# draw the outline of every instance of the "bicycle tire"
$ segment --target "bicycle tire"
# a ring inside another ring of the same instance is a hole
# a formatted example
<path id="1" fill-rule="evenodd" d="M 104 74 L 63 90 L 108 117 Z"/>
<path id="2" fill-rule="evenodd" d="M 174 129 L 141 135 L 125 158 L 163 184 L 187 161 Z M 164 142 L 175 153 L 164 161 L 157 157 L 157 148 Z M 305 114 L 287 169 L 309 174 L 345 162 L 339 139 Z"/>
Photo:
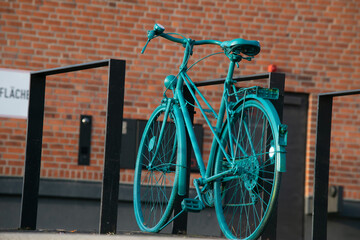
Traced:
<path id="1" fill-rule="evenodd" d="M 139 145 L 134 176 L 134 192 L 133 190 L 135 218 L 140 229 L 147 232 L 158 232 L 167 222 L 172 213 L 175 198 L 177 194 L 178 178 L 178 158 L 180 158 L 178 151 L 181 139 L 179 133 L 179 120 L 171 107 L 170 109 L 162 140 L 159 146 L 159 151 L 153 161 L 152 160 L 158 141 L 163 120 L 166 109 L 166 105 L 161 105 L 156 108 L 148 121 L 144 130 L 141 141 Z M 149 164 L 152 161 L 151 168 Z"/>
<path id="2" fill-rule="evenodd" d="M 233 172 L 215 181 L 214 185 L 215 207 L 218 220 L 221 229 L 226 237 L 232 239 L 255 239 L 259 238 L 269 220 L 277 200 L 281 176 L 281 173 L 277 171 L 277 158 L 281 155 L 275 153 L 275 149 L 279 149 L 278 134 L 278 127 L 280 123 L 278 115 L 271 103 L 266 100 L 267 105 L 256 99 L 250 99 L 243 102 L 233 111 L 233 115 L 230 119 L 229 124 L 225 124 L 223 130 L 221 137 L 222 144 L 231 160 L 231 164 L 224 157 L 223 153 L 219 148 L 215 165 L 215 175 L 223 172 L 229 169 L 233 169 Z M 228 136 L 232 136 L 232 143 Z"/>

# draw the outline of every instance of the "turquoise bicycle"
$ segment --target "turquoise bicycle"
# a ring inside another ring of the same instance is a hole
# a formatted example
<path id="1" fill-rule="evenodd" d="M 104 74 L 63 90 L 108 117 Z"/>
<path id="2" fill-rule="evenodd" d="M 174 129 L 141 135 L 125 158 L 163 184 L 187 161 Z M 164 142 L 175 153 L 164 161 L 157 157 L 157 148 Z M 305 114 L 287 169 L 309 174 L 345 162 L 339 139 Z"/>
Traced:
<path id="1" fill-rule="evenodd" d="M 164 97 L 159 106 L 155 109 L 146 125 L 139 145 L 134 176 L 134 209 L 137 222 L 142 231 L 151 232 L 158 232 L 184 211 L 198 212 L 207 207 L 215 207 L 217 218 L 221 229 L 226 237 L 232 239 L 257 239 L 262 233 L 273 211 L 278 196 L 281 174 L 285 169 L 285 151 L 287 136 L 287 126 L 281 124 L 277 113 L 270 100 L 278 98 L 278 90 L 258 87 L 237 89 L 233 80 L 234 67 L 243 59 L 250 60 L 261 51 L 259 41 L 251 41 L 238 38 L 230 41 L 204 40 L 196 41 L 175 33 L 165 33 L 163 25 L 155 24 L 154 29 L 148 32 L 148 40 L 142 51 L 143 53 L 152 38 L 160 37 L 184 45 L 184 57 L 177 76 L 170 75 L 166 77 Z M 215 111 L 187 74 L 188 68 L 187 63 L 196 45 L 211 44 L 218 45 L 230 61 L 228 72 L 225 82 L 219 112 Z M 184 84 L 194 99 L 195 107 L 199 109 L 213 134 L 213 141 L 206 169 L 195 135 L 187 107 L 187 102 L 183 94 Z M 186 158 L 186 130 L 192 144 L 201 177 L 194 180 L 193 184 L 197 194 L 196 198 L 185 198 L 181 203 L 182 211 L 173 217 L 173 209 L 175 198 L 186 194 L 186 172 L 188 168 Z M 216 117 L 216 126 L 212 126 L 208 115 L 209 113 Z M 174 97 L 165 95 L 170 89 Z M 203 100 L 201 104 L 196 94 Z"/>

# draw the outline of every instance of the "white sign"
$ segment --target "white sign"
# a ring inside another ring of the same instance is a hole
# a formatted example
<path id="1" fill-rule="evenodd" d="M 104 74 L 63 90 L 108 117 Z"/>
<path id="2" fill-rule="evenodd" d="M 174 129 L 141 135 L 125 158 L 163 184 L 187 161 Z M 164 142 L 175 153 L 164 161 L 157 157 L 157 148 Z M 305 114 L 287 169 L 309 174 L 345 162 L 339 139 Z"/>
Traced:
<path id="1" fill-rule="evenodd" d="M 9 69 L 0 69 L 0 117 L 15 118 L 27 118 L 28 110 L 29 89 L 30 77 L 30 73 L 26 71 L 13 70 Z"/>

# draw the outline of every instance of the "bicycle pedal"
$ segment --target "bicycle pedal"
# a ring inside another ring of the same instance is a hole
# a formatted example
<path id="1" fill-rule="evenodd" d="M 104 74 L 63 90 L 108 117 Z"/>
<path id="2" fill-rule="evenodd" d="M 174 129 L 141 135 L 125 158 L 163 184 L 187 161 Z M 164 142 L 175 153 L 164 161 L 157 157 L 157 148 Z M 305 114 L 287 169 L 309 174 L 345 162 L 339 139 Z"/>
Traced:
<path id="1" fill-rule="evenodd" d="M 200 200 L 189 198 L 184 198 L 181 204 L 183 210 L 190 212 L 197 212 L 201 211 L 204 207 L 202 202 Z"/>

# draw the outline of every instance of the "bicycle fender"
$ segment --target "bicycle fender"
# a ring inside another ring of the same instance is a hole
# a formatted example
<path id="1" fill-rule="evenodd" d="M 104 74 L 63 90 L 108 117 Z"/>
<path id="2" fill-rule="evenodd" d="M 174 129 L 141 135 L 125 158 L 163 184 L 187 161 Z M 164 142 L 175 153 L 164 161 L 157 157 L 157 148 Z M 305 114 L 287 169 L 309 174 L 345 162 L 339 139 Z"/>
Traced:
<path id="1" fill-rule="evenodd" d="M 276 128 L 275 131 L 276 140 L 278 144 L 276 144 L 277 164 L 276 163 L 277 169 L 275 169 L 279 172 L 286 172 L 286 151 L 285 147 L 287 146 L 287 127 L 285 124 L 281 124 L 278 114 L 270 114 L 269 117 L 271 121 L 275 122 L 275 126 L 277 126 L 277 130 Z M 251 99 L 259 101 L 264 107 L 266 109 L 270 112 L 277 113 L 276 109 L 275 108 L 272 103 L 268 100 L 257 96 L 255 94 L 251 94 L 246 96 L 246 100 L 250 100 Z M 237 106 L 235 107 L 240 106 L 245 99 L 243 97 L 240 101 L 235 104 Z"/>
<path id="2" fill-rule="evenodd" d="M 178 168 L 177 166 L 178 176 L 178 195 L 183 196 L 186 194 L 186 190 L 187 162 L 187 158 L 186 160 L 187 155 L 186 136 L 184 120 L 178 105 L 174 103 L 173 108 L 173 112 L 179 123 L 177 129 L 179 136 L 179 144 L 180 144 L 177 155 L 177 159 Z"/>

